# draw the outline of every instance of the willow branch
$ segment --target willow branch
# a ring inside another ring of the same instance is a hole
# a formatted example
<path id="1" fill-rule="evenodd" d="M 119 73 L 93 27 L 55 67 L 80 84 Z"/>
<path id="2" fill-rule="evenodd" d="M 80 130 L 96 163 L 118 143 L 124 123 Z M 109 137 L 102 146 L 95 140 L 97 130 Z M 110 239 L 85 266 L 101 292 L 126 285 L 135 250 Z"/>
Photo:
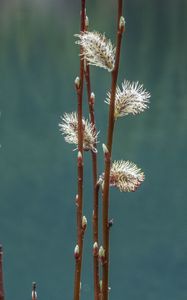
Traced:
<path id="1" fill-rule="evenodd" d="M 94 298 L 95 300 L 99 300 L 99 265 L 98 252 L 96 248 L 98 248 L 98 199 L 99 186 L 97 183 L 97 176 L 98 178 L 97 170 L 97 147 L 96 142 L 94 146 L 96 150 L 91 152 L 92 160 L 92 166 L 93 188 L 93 222 L 92 220 L 93 226 L 93 245 L 97 246 L 93 251 L 93 255 L 94 275 Z M 96 132 L 95 116 L 94 111 L 95 98 L 94 96 L 91 92 L 90 71 L 89 65 L 87 64 L 86 63 L 85 72 L 86 85 L 87 89 L 88 101 L 90 120 L 90 121 L 94 129 L 95 134 Z"/>
<path id="2" fill-rule="evenodd" d="M 82 104 L 83 92 L 84 70 L 84 61 L 81 59 L 82 49 L 80 46 L 80 69 L 79 82 L 76 86 L 78 105 L 77 104 L 78 126 L 78 160 L 77 164 L 78 180 L 77 184 L 78 186 L 78 190 L 77 213 L 77 238 L 78 252 L 78 257 L 76 257 L 75 273 L 74 294 L 74 300 L 80 300 L 80 291 L 81 273 L 82 261 L 83 243 L 84 231 L 82 227 L 82 221 L 83 213 L 82 215 L 83 203 L 83 137 L 82 114 Z M 85 29 L 85 0 L 81 0 L 81 23 L 80 30 L 82 33 Z"/>
<path id="3" fill-rule="evenodd" d="M 4 293 L 3 278 L 3 250 L 1 244 L 0 247 L 0 300 L 4 300 Z"/>
<path id="4" fill-rule="evenodd" d="M 114 116 L 115 108 L 115 97 L 118 74 L 120 57 L 122 34 L 124 30 L 124 22 L 121 22 L 122 15 L 122 0 L 118 0 L 118 8 L 117 31 L 116 52 L 115 61 L 115 65 L 111 75 L 112 75 L 111 88 L 111 96 L 109 110 L 108 124 L 107 145 L 107 151 L 105 151 L 105 174 L 104 178 L 103 201 L 103 208 L 102 212 L 103 218 L 103 245 L 105 253 L 104 263 L 102 264 L 103 268 L 102 294 L 103 300 L 108 300 L 108 290 L 109 268 L 109 226 L 108 222 L 109 208 L 109 190 L 110 172 L 111 160 L 112 150 L 113 136 L 115 120 Z"/>

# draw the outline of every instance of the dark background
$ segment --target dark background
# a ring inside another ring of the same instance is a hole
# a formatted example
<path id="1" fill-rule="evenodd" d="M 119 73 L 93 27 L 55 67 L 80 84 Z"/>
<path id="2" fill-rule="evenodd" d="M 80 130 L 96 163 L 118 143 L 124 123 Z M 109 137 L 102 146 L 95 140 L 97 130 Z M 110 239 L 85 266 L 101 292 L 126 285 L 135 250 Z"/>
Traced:
<path id="1" fill-rule="evenodd" d="M 74 263 L 73 252 L 75 245 L 75 211 L 74 200 L 76 192 L 76 152 L 72 152 L 73 147 L 65 143 L 57 128 L 62 113 L 76 110 L 76 97 L 74 89 L 74 80 L 78 73 L 79 67 L 78 48 L 75 44 L 73 35 L 79 31 L 79 1 L 51 0 L 20 1 L 0 0 L 0 112 L 0 241 L 4 247 L 4 271 L 6 294 L 6 300 L 30 299 L 32 281 L 37 281 L 39 300 L 56 299 L 69 300 L 73 298 Z M 124 78 L 135 81 L 139 80 L 152 94 L 150 109 L 142 114 L 119 119 L 116 127 L 113 156 L 114 159 L 128 159 L 133 161 L 145 171 L 146 181 L 136 193 L 121 193 L 117 190 L 111 189 L 111 204 L 110 215 L 115 221 L 111 234 L 111 251 L 110 300 L 187 300 L 187 240 L 186 202 L 187 188 L 186 182 L 187 118 L 187 0 L 126 0 L 124 10 L 127 25 L 123 43 L 119 81 L 119 85 Z M 84 212 L 89 222 L 85 240 L 85 253 L 82 281 L 82 300 L 93 300 L 91 218 L 92 213 L 90 157 L 86 152 L 85 159 L 85 205 Z M 108 107 L 104 102 L 110 83 L 110 75 L 107 71 L 93 67 L 91 71 L 93 91 L 96 95 L 96 110 L 97 126 L 100 130 L 99 141 L 99 173 L 103 171 L 101 144 L 106 141 L 106 126 Z M 87 11 L 90 22 L 90 28 L 104 33 L 114 41 L 116 24 L 116 1 L 112 0 L 101 1 L 87 1 Z M 87 115 L 86 97 L 83 114 Z"/>

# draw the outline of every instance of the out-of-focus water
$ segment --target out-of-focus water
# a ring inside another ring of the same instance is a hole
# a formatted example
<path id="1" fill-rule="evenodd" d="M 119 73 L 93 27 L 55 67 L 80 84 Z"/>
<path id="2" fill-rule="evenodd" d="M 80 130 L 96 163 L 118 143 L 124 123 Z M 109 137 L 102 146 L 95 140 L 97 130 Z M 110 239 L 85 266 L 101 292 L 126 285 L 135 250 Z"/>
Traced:
<path id="1" fill-rule="evenodd" d="M 74 200 L 76 192 L 76 152 L 72 152 L 73 147 L 66 144 L 58 129 L 59 118 L 65 111 L 70 112 L 76 109 L 76 97 L 74 89 L 74 78 L 78 75 L 79 64 L 78 51 L 73 34 L 79 32 L 79 2 L 68 1 L 1 1 L 0 6 L 0 151 L 0 241 L 4 246 L 4 264 L 6 300 L 29 299 L 32 281 L 37 281 L 39 299 L 72 299 L 74 268 L 73 250 L 75 245 L 75 211 Z M 187 188 L 186 182 L 187 120 L 186 82 L 187 74 L 187 20 L 186 16 L 187 4 L 186 0 L 174 1 L 134 1 L 126 0 L 125 4 L 126 30 L 123 43 L 119 81 L 119 85 L 124 78 L 142 82 L 152 95 L 150 109 L 141 115 L 119 119 L 116 129 L 113 155 L 114 159 L 128 159 L 134 161 L 145 171 L 146 181 L 136 193 L 126 194 L 111 189 L 111 204 L 110 215 L 115 222 L 111 232 L 111 254 L 110 299 L 147 300 L 186 300 L 187 296 L 186 274 L 187 264 L 187 227 L 186 216 L 187 204 L 186 200 Z M 91 184 L 89 153 L 85 153 L 85 189 L 84 212 L 89 222 L 85 238 L 85 256 L 83 264 L 82 293 L 82 300 L 93 300 L 91 220 L 92 211 Z M 110 74 L 106 71 L 91 67 L 92 84 L 96 97 L 96 117 L 100 131 L 99 140 L 99 172 L 103 172 L 102 150 L 101 144 L 106 141 L 106 126 L 108 107 L 104 102 L 110 83 Z M 88 3 L 87 12 L 89 16 L 91 28 L 106 33 L 113 41 L 115 37 L 115 11 L 116 1 L 96 1 L 92 3 Z M 84 112 L 87 116 L 86 98 Z"/>

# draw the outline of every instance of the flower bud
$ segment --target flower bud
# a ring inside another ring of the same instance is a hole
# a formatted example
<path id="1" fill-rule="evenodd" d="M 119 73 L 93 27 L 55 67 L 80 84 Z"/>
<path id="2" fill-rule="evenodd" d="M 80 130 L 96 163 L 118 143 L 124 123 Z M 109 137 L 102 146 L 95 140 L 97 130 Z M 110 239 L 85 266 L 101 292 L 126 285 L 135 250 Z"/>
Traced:
<path id="1" fill-rule="evenodd" d="M 106 145 L 104 144 L 102 144 L 102 146 L 105 158 L 106 161 L 110 160 L 110 154 Z"/>
<path id="2" fill-rule="evenodd" d="M 99 251 L 99 255 L 100 259 L 103 259 L 105 256 L 105 251 L 103 247 L 104 246 L 100 246 Z"/>
<path id="3" fill-rule="evenodd" d="M 87 15 L 85 18 L 85 25 L 86 31 L 88 29 L 89 25 L 89 19 Z"/>
<path id="4" fill-rule="evenodd" d="M 93 255 L 96 256 L 98 255 L 98 244 L 96 241 L 93 245 Z"/>
<path id="5" fill-rule="evenodd" d="M 79 257 L 79 252 L 80 254 L 79 247 L 80 246 L 76 245 L 74 251 L 74 255 L 75 259 L 78 259 Z"/>
<path id="6" fill-rule="evenodd" d="M 82 166 L 83 162 L 83 159 L 81 151 L 78 151 L 78 166 Z"/>
<path id="7" fill-rule="evenodd" d="M 80 87 L 80 78 L 78 77 L 76 77 L 75 82 L 76 89 L 79 89 Z"/>
<path id="8" fill-rule="evenodd" d="M 104 154 L 108 154 L 109 153 L 108 149 L 104 143 L 103 142 L 102 146 Z"/>
<path id="9" fill-rule="evenodd" d="M 91 105 L 94 105 L 95 101 L 95 94 L 92 92 L 90 96 L 90 99 Z"/>
<path id="10" fill-rule="evenodd" d="M 75 203 L 77 207 L 79 205 L 78 200 L 79 200 L 78 193 L 75 198 Z"/>
<path id="11" fill-rule="evenodd" d="M 119 26 L 120 29 L 123 33 L 125 26 L 125 20 L 123 16 L 120 17 Z"/>
<path id="12" fill-rule="evenodd" d="M 82 229 L 85 230 L 87 226 L 87 219 L 84 215 L 82 218 Z"/>

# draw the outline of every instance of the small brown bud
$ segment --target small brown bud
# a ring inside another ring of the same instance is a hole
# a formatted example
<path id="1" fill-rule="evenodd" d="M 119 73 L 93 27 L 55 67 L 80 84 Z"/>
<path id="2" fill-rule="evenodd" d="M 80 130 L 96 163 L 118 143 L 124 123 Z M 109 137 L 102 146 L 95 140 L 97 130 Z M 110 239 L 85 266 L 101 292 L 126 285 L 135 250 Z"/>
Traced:
<path id="1" fill-rule="evenodd" d="M 125 28 L 125 20 L 123 16 L 120 17 L 119 25 L 119 29 L 123 32 Z"/>
<path id="2" fill-rule="evenodd" d="M 102 144 L 102 146 L 105 158 L 106 161 L 110 159 L 110 154 L 106 145 L 104 144 Z"/>
<path id="3" fill-rule="evenodd" d="M 102 146 L 104 154 L 108 154 L 109 153 L 108 149 L 104 143 L 103 142 Z"/>
<path id="4" fill-rule="evenodd" d="M 94 105 L 95 101 L 95 94 L 92 92 L 90 96 L 90 102 L 92 106 Z"/>
<path id="5" fill-rule="evenodd" d="M 82 229 L 85 230 L 86 230 L 87 224 L 87 219 L 84 215 L 82 218 Z"/>
<path id="6" fill-rule="evenodd" d="M 98 255 L 98 244 L 96 241 L 93 245 L 93 255 L 96 256 Z"/>
<path id="7" fill-rule="evenodd" d="M 105 251 L 103 247 L 104 246 L 100 246 L 99 251 L 99 256 L 101 260 L 104 259 L 105 255 Z"/>
<path id="8" fill-rule="evenodd" d="M 80 87 L 80 78 L 78 77 L 76 77 L 75 81 L 75 85 L 76 89 L 79 89 Z"/>
<path id="9" fill-rule="evenodd" d="M 78 200 L 79 200 L 78 193 L 75 198 L 75 203 L 77 207 L 79 205 Z"/>
<path id="10" fill-rule="evenodd" d="M 79 252 L 79 247 L 80 246 L 76 245 L 74 251 L 74 256 L 76 260 L 79 258 L 80 250 Z"/>
<path id="11" fill-rule="evenodd" d="M 78 151 L 78 166 L 82 166 L 83 164 L 83 159 L 81 151 Z"/>

